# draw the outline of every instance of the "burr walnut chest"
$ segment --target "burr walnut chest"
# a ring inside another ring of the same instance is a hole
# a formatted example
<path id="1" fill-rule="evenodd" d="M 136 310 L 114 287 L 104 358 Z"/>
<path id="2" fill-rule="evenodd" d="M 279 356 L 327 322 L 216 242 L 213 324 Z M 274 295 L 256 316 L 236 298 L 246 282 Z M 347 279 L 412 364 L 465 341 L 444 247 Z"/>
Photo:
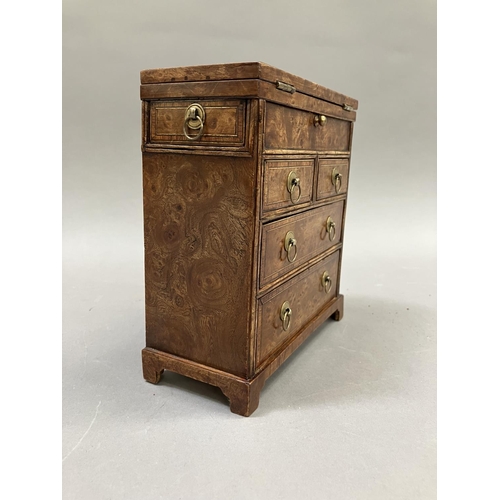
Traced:
<path id="1" fill-rule="evenodd" d="M 341 320 L 343 312 L 343 296 L 339 294 L 339 286 L 353 129 L 358 101 L 354 99 L 260 62 L 149 70 L 141 71 L 143 192 L 144 212 L 146 321 L 146 346 L 142 353 L 144 378 L 157 384 L 164 369 L 219 387 L 229 400 L 231 412 L 247 416 L 257 408 L 261 390 L 267 378 L 327 319 Z"/>

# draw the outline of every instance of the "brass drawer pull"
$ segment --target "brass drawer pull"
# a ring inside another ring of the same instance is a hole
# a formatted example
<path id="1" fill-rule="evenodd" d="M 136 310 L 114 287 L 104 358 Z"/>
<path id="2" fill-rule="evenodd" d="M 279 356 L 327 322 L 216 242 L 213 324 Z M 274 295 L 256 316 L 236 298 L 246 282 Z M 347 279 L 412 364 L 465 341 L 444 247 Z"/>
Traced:
<path id="1" fill-rule="evenodd" d="M 322 276 L 322 285 L 325 291 L 325 293 L 329 293 L 332 287 L 332 281 L 327 271 L 325 271 Z"/>
<path id="2" fill-rule="evenodd" d="M 286 233 L 285 238 L 284 247 L 287 254 L 287 260 L 291 263 L 295 261 L 297 256 L 297 242 L 292 231 L 290 231 Z"/>
<path id="3" fill-rule="evenodd" d="M 185 115 L 185 119 L 184 123 L 183 130 L 185 137 L 189 140 L 196 140 L 200 138 L 203 132 L 205 117 L 205 109 L 199 104 L 195 103 L 188 106 Z M 198 130 L 197 134 L 193 136 L 189 135 L 188 128 L 194 130 Z"/>
<path id="4" fill-rule="evenodd" d="M 333 241 L 335 237 L 336 233 L 336 225 L 335 223 L 330 216 L 327 218 L 326 225 L 327 233 L 328 233 L 330 241 Z"/>
<path id="5" fill-rule="evenodd" d="M 291 319 L 292 311 L 290 305 L 288 301 L 285 301 L 282 305 L 281 309 L 280 316 L 282 323 L 283 330 L 286 331 L 288 330 L 291 324 Z"/>
<path id="6" fill-rule="evenodd" d="M 300 180 L 297 176 L 297 174 L 293 171 L 289 173 L 287 184 L 287 188 L 290 195 L 290 199 L 293 204 L 295 204 L 300 200 L 301 196 L 301 189 Z M 294 193 L 296 193 L 295 198 Z"/>
<path id="7" fill-rule="evenodd" d="M 338 172 L 337 168 L 333 168 L 332 173 L 332 184 L 334 185 L 335 191 L 338 194 L 340 192 L 342 185 L 342 173 Z"/>
<path id="8" fill-rule="evenodd" d="M 316 115 L 314 118 L 314 125 L 316 128 L 319 124 L 319 126 L 323 126 L 326 124 L 327 120 L 326 116 L 324 115 Z"/>

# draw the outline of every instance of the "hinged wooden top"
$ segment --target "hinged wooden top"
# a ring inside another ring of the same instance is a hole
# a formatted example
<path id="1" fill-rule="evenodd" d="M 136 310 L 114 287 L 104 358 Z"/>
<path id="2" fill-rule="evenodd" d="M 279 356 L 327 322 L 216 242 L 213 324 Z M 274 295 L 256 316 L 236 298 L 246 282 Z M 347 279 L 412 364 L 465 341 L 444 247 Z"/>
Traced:
<path id="1" fill-rule="evenodd" d="M 311 96 L 341 106 L 346 110 L 358 110 L 358 101 L 328 88 L 281 70 L 261 62 L 248 62 L 246 63 L 238 63 L 184 67 L 155 69 L 141 71 L 141 84 L 146 85 L 150 84 L 230 80 L 246 80 L 250 79 L 261 80 L 275 84 L 281 90 L 289 93 L 293 87 L 296 92 Z"/>

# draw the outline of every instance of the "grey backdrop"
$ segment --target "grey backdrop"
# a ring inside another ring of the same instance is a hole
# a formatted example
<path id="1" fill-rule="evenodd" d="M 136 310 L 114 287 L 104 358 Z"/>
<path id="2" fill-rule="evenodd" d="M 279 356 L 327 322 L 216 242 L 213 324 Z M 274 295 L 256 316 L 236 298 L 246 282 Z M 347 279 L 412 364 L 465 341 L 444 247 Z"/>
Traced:
<path id="1" fill-rule="evenodd" d="M 435 306 L 436 4 L 430 0 L 328 1 L 155 1 L 65 0 L 63 6 L 63 105 L 64 309 L 63 362 L 63 487 L 65 499 L 335 499 L 430 499 L 435 497 Z M 340 323 L 327 322 L 264 386 L 259 409 L 248 419 L 232 415 L 220 390 L 174 375 L 164 376 L 158 387 L 143 382 L 139 354 L 144 344 L 144 332 L 139 70 L 149 68 L 260 60 L 359 99 L 360 105 L 355 129 L 341 290 L 346 296 L 345 319 Z"/>

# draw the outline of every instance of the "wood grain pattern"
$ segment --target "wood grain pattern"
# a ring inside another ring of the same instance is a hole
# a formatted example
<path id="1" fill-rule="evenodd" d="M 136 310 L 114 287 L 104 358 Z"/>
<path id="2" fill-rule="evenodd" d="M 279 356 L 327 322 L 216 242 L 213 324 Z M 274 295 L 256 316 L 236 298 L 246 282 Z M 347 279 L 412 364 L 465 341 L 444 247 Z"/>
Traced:
<path id="1" fill-rule="evenodd" d="M 278 155 L 282 155 L 288 157 L 300 155 L 309 156 L 313 155 L 316 156 L 319 152 L 315 150 L 297 150 L 282 148 L 279 149 L 265 150 L 261 157 L 265 158 L 265 159 L 274 157 Z M 330 156 L 343 157 L 347 158 L 350 157 L 350 151 L 323 150 L 320 154 L 323 156 Z"/>
<path id="2" fill-rule="evenodd" d="M 269 356 L 265 362 L 260 366 L 256 375 L 249 379 L 244 379 L 168 353 L 147 347 L 142 350 L 142 356 L 143 374 L 146 381 L 156 384 L 160 381 L 162 373 L 166 370 L 171 371 L 220 388 L 230 402 L 230 408 L 233 413 L 243 416 L 250 416 L 258 407 L 260 393 L 266 381 L 315 330 L 329 317 L 343 316 L 343 296 L 340 295 L 323 309 L 318 311 L 312 320 L 296 335 L 284 344 L 282 349 Z"/>
<path id="3" fill-rule="evenodd" d="M 274 291 L 269 293 L 259 300 L 258 317 L 259 325 L 257 366 L 287 340 L 299 332 L 315 314 L 317 310 L 336 297 L 337 293 L 336 287 L 339 257 L 338 251 L 302 273 L 295 279 L 290 280 Z M 290 327 L 285 331 L 280 315 L 281 307 L 285 300 L 289 302 L 292 310 Z M 324 272 L 328 273 L 332 281 L 332 286 L 328 293 L 322 285 L 321 279 Z"/>
<path id="4" fill-rule="evenodd" d="M 252 241 L 255 228 L 254 216 L 255 162 L 241 158 L 237 164 L 232 158 L 188 157 L 177 155 L 143 154 L 146 303 L 146 342 L 148 346 L 239 375 L 248 375 L 248 343 L 249 305 L 251 298 Z"/>
<path id="5" fill-rule="evenodd" d="M 178 98 L 183 99 L 191 98 L 194 99 L 201 97 L 210 98 L 256 98 L 259 94 L 259 80 L 233 80 L 229 81 L 208 82 L 188 83 L 165 83 L 146 85 L 142 85 L 140 91 L 141 99 L 153 100 Z"/>
<path id="6" fill-rule="evenodd" d="M 340 201 L 277 221 L 265 224 L 262 233 L 262 242 L 260 283 L 261 287 L 267 283 L 274 281 L 281 276 L 298 271 L 302 265 L 307 264 L 310 260 L 338 244 L 342 237 L 341 230 L 344 201 Z M 289 262 L 284 246 L 286 233 L 292 231 L 297 241 L 297 256 L 294 262 Z M 330 240 L 326 226 L 327 217 L 331 217 L 336 226 L 334 238 Z"/>
<path id="7" fill-rule="evenodd" d="M 312 193 L 314 174 L 314 159 L 293 159 L 289 160 L 281 159 L 265 160 L 264 174 L 263 195 L 263 212 L 280 209 L 285 207 L 290 208 L 296 208 L 301 206 L 310 204 L 312 197 Z M 295 172 L 300 182 L 300 199 L 298 196 L 298 188 L 294 188 L 292 194 L 288 189 L 288 177 L 291 172 Z"/>
<path id="8" fill-rule="evenodd" d="M 348 188 L 349 170 L 349 159 L 324 158 L 319 158 L 317 186 L 317 199 L 319 200 L 347 193 Z M 332 173 L 334 169 L 341 175 L 340 187 L 337 193 L 335 185 L 332 181 L 333 180 Z"/>
<path id="9" fill-rule="evenodd" d="M 187 81 L 192 82 L 210 80 L 222 81 L 227 80 L 254 79 L 259 79 L 259 62 L 248 62 L 246 63 L 236 63 L 194 66 L 167 68 L 162 68 L 140 71 L 141 84 L 167 83 L 170 82 Z"/>
<path id="10" fill-rule="evenodd" d="M 346 104 L 351 105 L 355 111 L 358 107 L 358 101 L 352 98 L 328 88 L 261 62 L 249 62 L 245 63 L 236 63 L 169 68 L 165 68 L 141 71 L 141 84 L 151 84 L 189 81 L 193 82 L 211 80 L 223 81 L 228 80 L 259 79 L 275 84 L 277 80 L 294 85 L 298 92 L 341 105 Z"/>
<path id="11" fill-rule="evenodd" d="M 266 112 L 266 149 L 316 150 L 321 151 L 325 150 L 348 151 L 350 138 L 351 122 L 328 117 L 325 126 L 314 126 L 314 120 L 315 114 L 277 105 L 268 102 Z"/>
<path id="12" fill-rule="evenodd" d="M 256 130 L 258 126 L 258 100 L 245 100 L 245 101 L 233 99 L 224 101 L 218 100 L 217 101 L 199 98 L 191 100 L 146 101 L 149 105 L 145 107 L 144 111 L 147 115 L 147 119 L 143 120 L 145 131 L 142 147 L 142 152 L 151 152 L 192 154 L 208 156 L 255 157 Z M 230 104 L 229 115 L 234 115 L 235 111 L 238 115 L 237 120 L 231 123 L 231 116 L 227 119 L 223 117 L 220 123 L 218 117 L 226 111 L 228 107 L 222 107 L 214 117 L 210 112 L 207 125 L 211 133 L 210 137 L 205 138 L 204 132 L 199 140 L 187 140 L 183 133 L 183 121 L 179 124 L 180 117 L 178 115 L 175 120 L 170 119 L 162 123 L 163 132 L 168 134 L 153 137 L 159 142 L 152 142 L 152 134 L 150 124 L 156 121 L 152 108 L 156 106 L 161 109 L 166 104 L 168 105 L 175 102 L 182 102 L 180 109 L 184 109 L 195 102 L 202 104 L 210 103 L 222 105 L 224 103 Z M 217 128 L 221 131 L 230 132 L 217 139 L 213 137 Z M 175 135 L 168 135 L 170 129 Z M 236 130 L 236 137 L 230 133 Z M 174 133 L 179 131 L 180 126 L 180 136 Z"/>
<path id="13" fill-rule="evenodd" d="M 252 384 L 247 380 L 206 366 L 156 349 L 147 347 L 142 350 L 143 373 L 145 380 L 154 384 L 158 383 L 164 370 L 171 371 L 220 388 L 229 400 L 231 412 L 244 416 L 249 416 L 258 407 L 260 391 L 264 381 L 260 384 Z"/>
<path id="14" fill-rule="evenodd" d="M 262 213 L 261 220 L 264 223 L 270 222 L 279 219 L 283 218 L 283 216 L 293 215 L 295 214 L 302 213 L 308 210 L 312 207 L 318 208 L 331 203 L 333 199 L 314 200 L 311 205 L 298 206 L 295 211 L 289 207 L 279 209 L 268 212 Z M 341 199 L 345 199 L 345 195 L 340 195 L 336 198 Z M 316 189 L 315 187 L 312 189 Z M 316 186 L 316 184 L 313 185 Z"/>
<path id="15" fill-rule="evenodd" d="M 341 106 L 312 97 L 308 95 L 296 92 L 292 94 L 278 90 L 275 85 L 268 82 L 261 81 L 259 84 L 259 96 L 265 99 L 269 102 L 303 110 L 318 114 L 322 114 L 347 121 L 356 121 L 356 112 L 344 110 Z"/>
<path id="16" fill-rule="evenodd" d="M 254 379 L 259 380 L 266 379 L 280 367 L 296 349 L 306 341 L 324 321 L 330 317 L 333 319 L 339 311 L 341 316 L 343 315 L 344 299 L 343 295 L 339 294 L 337 298 L 323 308 L 316 311 L 315 315 L 299 333 L 284 343 L 281 348 L 271 355 L 261 364 L 256 372 Z"/>
<path id="17" fill-rule="evenodd" d="M 177 143 L 193 145 L 200 144 L 208 144 L 242 146 L 245 141 L 245 120 L 246 100 L 211 100 L 199 99 L 195 102 L 202 106 L 206 114 L 204 123 L 203 132 L 197 140 L 189 140 L 183 132 L 186 110 L 194 101 L 190 100 L 156 101 L 152 103 L 150 114 L 150 141 L 154 143 Z M 196 131 L 187 130 L 194 136 Z"/>
<path id="18" fill-rule="evenodd" d="M 277 89 L 275 84 L 259 80 L 229 80 L 231 81 L 184 83 L 166 83 L 145 85 L 141 85 L 141 99 L 153 101 L 163 99 L 170 100 L 174 98 L 183 99 L 189 98 L 195 100 L 202 97 L 207 98 L 252 98 L 256 99 L 263 98 L 267 101 L 319 114 L 323 114 L 347 121 L 356 121 L 356 111 L 345 111 L 341 106 L 314 98 L 308 95 L 296 92 L 292 94 Z"/>
<path id="19" fill-rule="evenodd" d="M 141 77 L 145 260 L 146 299 L 146 348 L 142 351 L 144 379 L 157 384 L 164 369 L 219 387 L 230 401 L 231 412 L 247 416 L 256 410 L 264 381 L 329 317 L 339 321 L 343 314 L 343 297 L 339 293 L 348 182 L 342 183 L 340 192 L 332 195 L 331 169 L 336 164 L 348 181 L 353 125 L 357 113 L 343 108 L 344 103 L 356 109 L 358 101 L 260 62 L 143 71 Z M 194 102 L 202 103 L 208 113 L 203 135 L 199 140 L 187 141 L 182 130 L 185 108 Z M 292 168 L 301 179 L 301 202 L 292 204 L 286 181 Z M 285 233 L 294 230 L 298 251 L 296 262 L 289 263 L 284 248 Z M 289 300 L 293 313 L 291 328 L 285 331 L 279 315 L 283 301 Z M 296 86 L 295 94 L 276 89 L 276 79 Z M 335 237 L 329 241 L 326 220 L 330 215 L 336 225 Z M 333 284 L 327 294 L 320 277 L 327 271 Z M 326 125 L 314 127 L 314 116 L 327 115 Z"/>
<path id="20" fill-rule="evenodd" d="M 322 100 L 340 105 L 346 104 L 351 106 L 354 110 L 358 110 L 358 101 L 352 98 L 313 82 L 263 63 L 260 63 L 260 78 L 274 84 L 278 80 L 293 84 L 299 93 L 311 96 Z"/>

